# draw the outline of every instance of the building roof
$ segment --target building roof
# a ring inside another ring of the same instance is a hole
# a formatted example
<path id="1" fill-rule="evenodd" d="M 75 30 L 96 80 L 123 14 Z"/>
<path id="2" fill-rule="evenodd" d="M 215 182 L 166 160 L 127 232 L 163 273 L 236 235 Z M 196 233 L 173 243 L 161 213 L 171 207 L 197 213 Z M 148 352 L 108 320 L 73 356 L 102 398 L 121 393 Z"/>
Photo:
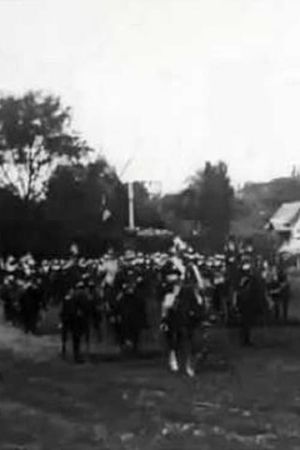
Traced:
<path id="1" fill-rule="evenodd" d="M 273 216 L 269 219 L 269 223 L 275 231 L 291 231 L 295 224 L 298 220 L 300 216 L 300 201 L 295 202 L 283 203 Z"/>

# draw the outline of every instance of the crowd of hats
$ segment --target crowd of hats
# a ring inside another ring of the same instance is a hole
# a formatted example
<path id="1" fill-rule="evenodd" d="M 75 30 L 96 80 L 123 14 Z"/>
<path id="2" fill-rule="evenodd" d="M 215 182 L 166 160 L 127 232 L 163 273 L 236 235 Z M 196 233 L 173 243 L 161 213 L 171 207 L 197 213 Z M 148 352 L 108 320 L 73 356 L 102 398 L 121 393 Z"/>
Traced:
<path id="1" fill-rule="evenodd" d="M 262 272 L 268 270 L 268 263 L 255 253 L 252 246 L 239 245 L 226 246 L 223 253 L 211 255 L 205 255 L 198 252 L 179 239 L 175 239 L 169 251 L 148 253 L 130 250 L 118 254 L 111 250 L 97 258 L 90 258 L 82 257 L 79 251 L 71 252 L 69 257 L 63 258 L 36 259 L 30 253 L 18 258 L 13 256 L 5 258 L 0 258 L 0 300 L 7 306 L 7 297 L 17 312 L 20 308 L 20 299 L 24 293 L 32 292 L 32 289 L 37 289 L 41 298 L 41 309 L 51 304 L 61 305 L 71 289 L 84 287 L 102 290 L 103 283 L 114 281 L 116 274 L 118 275 L 118 288 L 124 291 L 141 287 L 148 289 L 155 285 L 154 293 L 158 298 L 180 280 L 187 279 L 187 268 L 193 266 L 200 275 L 202 289 L 207 292 L 208 298 L 212 299 L 214 293 L 225 284 L 228 277 L 230 266 L 235 266 L 244 279 L 250 276 L 252 268 L 259 267 Z M 7 292 L 14 294 L 7 296 Z"/>
<path id="2" fill-rule="evenodd" d="M 63 286 L 80 283 L 99 283 L 106 274 L 109 261 L 115 261 L 119 269 L 124 271 L 129 275 L 141 276 L 141 274 L 157 272 L 164 268 L 171 259 L 179 255 L 184 264 L 192 262 L 198 266 L 203 276 L 216 277 L 217 278 L 225 274 L 228 259 L 225 253 L 208 256 L 195 251 L 190 246 L 175 245 L 167 252 L 143 253 L 130 250 L 118 255 L 110 251 L 98 258 L 85 258 L 78 255 L 71 255 L 67 258 L 37 260 L 30 253 L 18 258 L 11 256 L 5 259 L 0 259 L 0 283 L 14 285 L 25 288 L 30 285 L 36 285 L 47 284 L 49 289 L 49 284 L 55 285 L 57 289 L 63 289 Z M 242 249 L 239 253 L 239 264 L 242 270 L 246 271 L 250 269 L 253 263 L 253 249 Z"/>

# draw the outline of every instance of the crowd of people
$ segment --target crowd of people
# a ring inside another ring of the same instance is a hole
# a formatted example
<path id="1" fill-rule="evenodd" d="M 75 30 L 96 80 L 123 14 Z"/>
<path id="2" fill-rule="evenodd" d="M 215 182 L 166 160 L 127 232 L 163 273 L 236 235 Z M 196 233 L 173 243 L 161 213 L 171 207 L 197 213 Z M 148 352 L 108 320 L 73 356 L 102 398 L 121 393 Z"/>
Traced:
<path id="1" fill-rule="evenodd" d="M 239 324 L 241 332 L 241 344 L 252 345 L 251 330 L 256 321 L 271 317 L 275 320 L 287 320 L 290 294 L 288 278 L 283 265 L 279 260 L 269 261 L 256 254 L 250 242 L 239 244 L 231 235 L 226 244 L 223 253 L 210 256 L 200 254 L 178 239 L 169 252 L 148 254 L 130 251 L 118 255 L 111 251 L 96 259 L 83 258 L 75 251 L 68 258 L 38 260 L 29 254 L 19 258 L 11 256 L 0 261 L 0 293 L 5 319 L 14 325 L 22 327 L 26 333 L 36 333 L 41 315 L 53 305 L 59 305 L 62 343 L 62 353 L 65 357 L 67 339 L 72 337 L 74 361 L 82 361 L 82 340 L 89 346 L 90 334 L 93 329 L 99 339 L 103 339 L 103 322 L 112 330 L 118 346 L 122 349 L 138 351 L 142 330 L 157 325 L 165 336 L 170 350 L 169 364 L 172 370 L 179 370 L 175 353 L 180 340 L 190 341 L 195 328 L 208 323 Z M 191 364 L 187 361 L 187 371 L 192 374 Z M 158 310 L 158 321 L 152 319 Z"/>

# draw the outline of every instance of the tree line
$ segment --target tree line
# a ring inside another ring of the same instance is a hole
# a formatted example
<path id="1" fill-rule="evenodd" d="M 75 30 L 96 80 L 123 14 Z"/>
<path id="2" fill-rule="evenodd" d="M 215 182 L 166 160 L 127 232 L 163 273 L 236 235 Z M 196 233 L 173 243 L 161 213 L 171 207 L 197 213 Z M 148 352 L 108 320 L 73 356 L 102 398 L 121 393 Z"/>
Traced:
<path id="1" fill-rule="evenodd" d="M 121 181 L 116 171 L 102 155 L 95 157 L 96 153 L 72 127 L 71 109 L 63 106 L 60 97 L 30 91 L 19 97 L 10 95 L 0 98 L 0 254 L 17 254 L 29 251 L 42 257 L 68 254 L 71 243 L 76 242 L 83 253 L 96 256 L 108 246 L 123 247 L 128 221 L 128 210 L 127 187 Z M 216 250 L 221 247 L 229 231 L 234 207 L 234 192 L 225 162 L 215 164 L 207 163 L 204 168 L 196 171 L 187 182 L 186 188 L 174 195 L 150 196 L 143 183 L 134 183 L 136 224 L 140 227 L 167 228 L 195 242 L 208 250 Z"/>

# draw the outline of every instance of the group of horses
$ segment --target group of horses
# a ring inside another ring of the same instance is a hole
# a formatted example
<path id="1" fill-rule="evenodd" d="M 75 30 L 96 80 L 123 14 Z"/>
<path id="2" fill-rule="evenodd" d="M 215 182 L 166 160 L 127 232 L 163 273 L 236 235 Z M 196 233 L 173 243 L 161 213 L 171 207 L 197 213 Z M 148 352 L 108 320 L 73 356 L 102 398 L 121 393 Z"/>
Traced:
<path id="1" fill-rule="evenodd" d="M 40 283 L 34 271 L 29 281 L 20 284 L 17 271 L 5 278 L 1 291 L 6 318 L 13 323 L 21 325 L 26 332 L 36 332 L 38 319 L 41 311 L 53 303 L 60 305 L 61 350 L 63 356 L 67 357 L 67 342 L 71 340 L 74 359 L 77 363 L 83 361 L 83 342 L 88 354 L 92 335 L 100 341 L 112 336 L 121 352 L 137 354 L 141 345 L 143 330 L 148 329 L 151 337 L 161 336 L 166 348 L 170 370 L 176 372 L 182 367 L 189 376 L 194 376 L 193 351 L 194 334 L 199 333 L 204 340 L 206 326 L 215 323 L 225 325 L 236 323 L 240 326 L 243 342 L 249 344 L 251 328 L 257 319 L 266 320 L 272 309 L 276 318 L 281 314 L 286 318 L 288 306 L 288 283 L 275 267 L 259 265 L 253 272 L 253 267 L 243 272 L 243 264 L 227 264 L 225 258 L 215 259 L 216 264 L 211 266 L 209 261 L 192 254 L 183 254 L 162 259 L 165 263 L 155 262 L 155 258 L 144 258 L 141 262 L 125 261 L 121 265 L 118 260 L 113 258 L 99 271 L 97 260 L 89 267 L 77 265 L 76 261 L 70 261 L 67 269 L 40 274 Z"/>
<path id="2" fill-rule="evenodd" d="M 119 349 L 123 351 L 137 353 L 139 348 L 142 330 L 148 327 L 147 319 L 146 300 L 151 293 L 149 285 L 146 285 L 145 280 L 136 279 L 118 280 L 113 278 L 108 282 L 104 279 L 101 284 L 79 282 L 75 287 L 69 290 L 68 294 L 64 297 L 60 316 L 61 320 L 62 356 L 66 356 L 66 343 L 71 337 L 72 343 L 74 360 L 82 363 L 81 350 L 81 343 L 85 341 L 87 352 L 89 353 L 91 333 L 95 334 L 98 341 L 105 340 L 111 333 Z"/>
<path id="3" fill-rule="evenodd" d="M 86 342 L 87 350 L 89 346 L 91 329 L 96 330 L 96 334 L 100 337 L 103 324 L 112 331 L 120 349 L 124 351 L 138 352 L 143 329 L 151 327 L 157 327 L 156 332 L 160 332 L 167 351 L 169 368 L 174 372 L 180 370 L 181 366 L 189 376 L 194 376 L 193 351 L 193 342 L 196 330 L 203 330 L 205 325 L 212 317 L 222 313 L 224 304 L 229 302 L 221 294 L 220 308 L 217 312 L 213 300 L 214 290 L 208 288 L 208 284 L 194 264 L 188 263 L 184 275 L 166 283 L 162 276 L 162 272 L 153 272 L 147 277 L 134 276 L 118 277 L 109 277 L 107 283 L 105 277 L 100 286 L 79 284 L 64 299 L 61 316 L 62 326 L 62 355 L 66 356 L 66 344 L 68 336 L 72 337 L 74 358 L 76 362 L 81 362 L 80 347 L 82 341 Z"/>

